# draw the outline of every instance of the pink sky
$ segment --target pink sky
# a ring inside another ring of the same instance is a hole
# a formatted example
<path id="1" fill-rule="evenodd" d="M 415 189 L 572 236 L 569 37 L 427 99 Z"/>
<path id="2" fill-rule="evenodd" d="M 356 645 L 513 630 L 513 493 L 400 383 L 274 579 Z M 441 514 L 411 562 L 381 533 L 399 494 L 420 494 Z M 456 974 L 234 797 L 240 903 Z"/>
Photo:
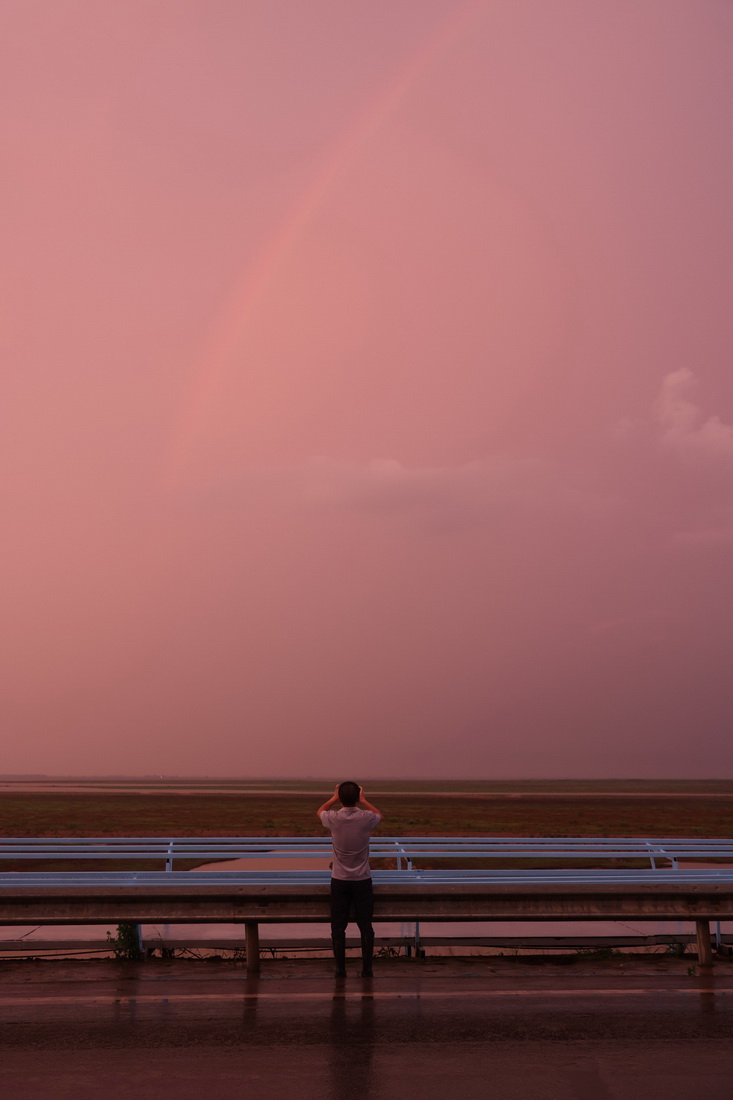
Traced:
<path id="1" fill-rule="evenodd" d="M 3 553 L 3 772 L 229 775 L 614 776 L 731 776 L 733 708 L 731 574 L 733 543 L 732 203 L 733 7 L 725 0 L 369 0 L 6 0 L 0 13 L 2 442 Z"/>

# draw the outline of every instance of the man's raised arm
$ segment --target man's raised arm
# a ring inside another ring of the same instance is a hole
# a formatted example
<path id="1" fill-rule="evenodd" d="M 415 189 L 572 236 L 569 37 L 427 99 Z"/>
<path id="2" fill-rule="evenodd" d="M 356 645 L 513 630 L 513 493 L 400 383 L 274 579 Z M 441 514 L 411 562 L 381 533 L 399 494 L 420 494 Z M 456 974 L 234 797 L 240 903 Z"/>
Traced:
<path id="1" fill-rule="evenodd" d="M 317 816 L 320 821 L 320 814 L 325 811 L 330 810 L 335 803 L 339 801 L 338 788 L 338 783 L 335 788 L 334 793 L 316 812 Z"/>
<path id="2" fill-rule="evenodd" d="M 366 796 L 365 798 L 363 787 L 360 786 L 359 791 L 359 797 L 358 806 L 363 809 L 370 811 L 378 815 L 384 821 L 384 816 L 382 812 L 373 805 L 367 801 Z"/>

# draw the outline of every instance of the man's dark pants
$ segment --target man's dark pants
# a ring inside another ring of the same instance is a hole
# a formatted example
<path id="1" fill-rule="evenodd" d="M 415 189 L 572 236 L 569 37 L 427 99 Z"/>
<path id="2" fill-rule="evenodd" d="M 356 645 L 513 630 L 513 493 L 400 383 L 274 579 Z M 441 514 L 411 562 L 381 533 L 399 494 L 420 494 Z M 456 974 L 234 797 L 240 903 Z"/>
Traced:
<path id="1" fill-rule="evenodd" d="M 343 969 L 345 962 L 346 929 L 353 909 L 355 919 L 361 935 L 362 965 L 365 970 L 371 970 L 374 940 L 374 934 L 372 926 L 373 908 L 373 890 L 371 878 L 356 880 L 348 880 L 331 878 L 331 931 L 334 954 L 338 969 Z"/>

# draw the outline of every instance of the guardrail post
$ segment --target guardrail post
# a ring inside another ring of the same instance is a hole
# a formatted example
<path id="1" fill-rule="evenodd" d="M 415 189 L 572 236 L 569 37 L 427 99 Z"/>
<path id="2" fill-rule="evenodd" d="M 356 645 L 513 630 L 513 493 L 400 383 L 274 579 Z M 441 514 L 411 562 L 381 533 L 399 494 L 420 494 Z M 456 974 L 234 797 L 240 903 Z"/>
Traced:
<path id="1" fill-rule="evenodd" d="M 712 968 L 713 962 L 709 920 L 696 920 L 696 926 L 697 948 L 698 961 L 700 968 Z"/>
<path id="2" fill-rule="evenodd" d="M 412 861 L 408 856 L 399 840 L 394 842 L 397 849 L 397 869 L 402 870 L 402 858 L 405 857 L 406 865 L 408 870 L 412 870 Z"/>
<path id="3" fill-rule="evenodd" d="M 248 974 L 255 974 L 260 972 L 260 960 L 259 931 L 257 922 L 253 921 L 245 921 L 246 970 Z"/>

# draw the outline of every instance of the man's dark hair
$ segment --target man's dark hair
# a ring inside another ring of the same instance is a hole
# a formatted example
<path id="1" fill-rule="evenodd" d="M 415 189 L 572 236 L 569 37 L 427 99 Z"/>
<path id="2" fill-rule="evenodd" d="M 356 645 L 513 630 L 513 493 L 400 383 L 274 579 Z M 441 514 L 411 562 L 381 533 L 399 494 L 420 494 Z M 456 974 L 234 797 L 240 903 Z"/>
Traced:
<path id="1" fill-rule="evenodd" d="M 348 807 L 356 805 L 359 800 L 360 788 L 357 783 L 350 781 L 345 781 L 340 784 L 338 790 L 338 796 L 343 806 Z"/>

